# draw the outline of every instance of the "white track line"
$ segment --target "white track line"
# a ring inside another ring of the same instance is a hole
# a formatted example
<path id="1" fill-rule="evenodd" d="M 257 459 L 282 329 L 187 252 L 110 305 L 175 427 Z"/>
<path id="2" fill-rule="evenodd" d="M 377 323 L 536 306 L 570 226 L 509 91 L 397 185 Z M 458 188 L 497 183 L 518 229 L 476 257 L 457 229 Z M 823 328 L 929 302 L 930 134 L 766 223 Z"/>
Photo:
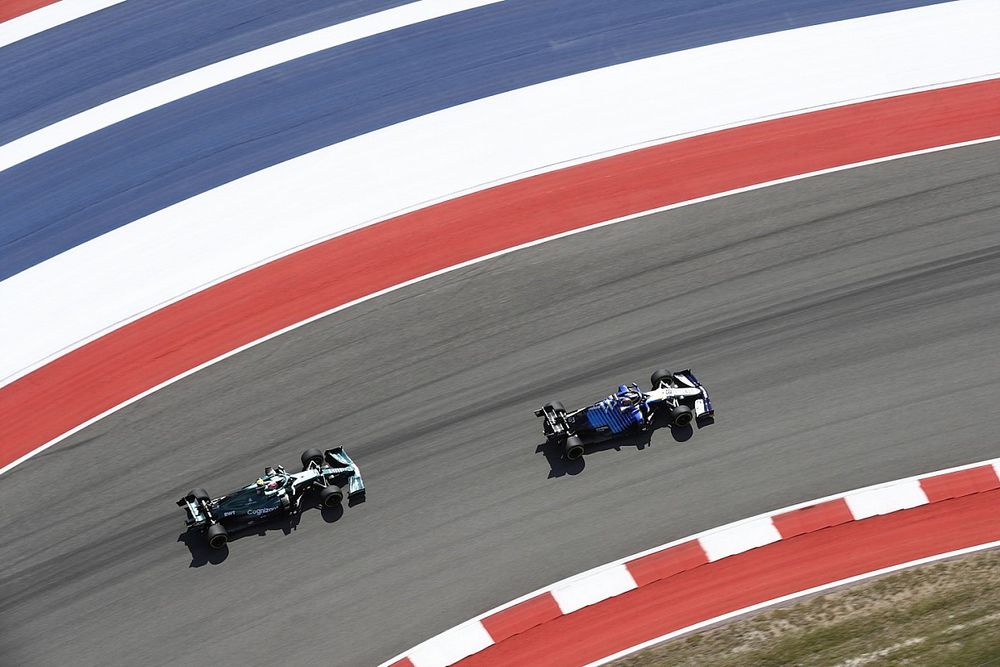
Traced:
<path id="1" fill-rule="evenodd" d="M 599 667 L 642 650 L 686 634 L 766 608 L 847 585 L 906 569 L 984 550 L 1000 547 L 1000 540 L 932 556 L 889 567 L 822 585 L 747 607 L 689 626 L 616 653 L 594 662 L 589 663 L 584 667 Z"/>
<path id="2" fill-rule="evenodd" d="M 139 394 L 82 423 L 12 462 L 0 468 L 0 476 L 52 446 L 89 426 L 159 390 L 239 353 L 325 317 L 351 307 L 432 278 L 524 249 L 577 234 L 661 212 L 763 188 L 854 168 L 920 155 L 1000 140 L 1000 135 L 979 140 L 926 149 L 827 169 L 741 188 L 649 210 L 587 226 L 507 249 L 448 267 L 379 291 L 323 312 L 262 337 L 197 366 Z"/>
<path id="3" fill-rule="evenodd" d="M 355 19 L 272 44 L 174 77 L 101 104 L 0 146 L 0 172 L 58 147 L 119 122 L 210 88 L 310 54 L 418 23 L 474 8 L 497 3 L 503 0 L 422 0 Z"/>
<path id="4" fill-rule="evenodd" d="M 274 259 L 354 229 L 469 192 L 622 151 L 771 118 L 995 76 L 1000 70 L 1000 44 L 992 27 L 1000 23 L 1000 2 L 973 0 L 782 32 L 654 57 L 539 84 L 420 117 L 289 160 L 191 198 L 59 254 L 0 283 L 0 304 L 7 326 L 0 328 L 0 386 L 146 313 Z"/>
<path id="5" fill-rule="evenodd" d="M 93 13 L 121 3 L 126 0 L 62 0 L 0 23 L 0 48 L 34 35 Z"/>

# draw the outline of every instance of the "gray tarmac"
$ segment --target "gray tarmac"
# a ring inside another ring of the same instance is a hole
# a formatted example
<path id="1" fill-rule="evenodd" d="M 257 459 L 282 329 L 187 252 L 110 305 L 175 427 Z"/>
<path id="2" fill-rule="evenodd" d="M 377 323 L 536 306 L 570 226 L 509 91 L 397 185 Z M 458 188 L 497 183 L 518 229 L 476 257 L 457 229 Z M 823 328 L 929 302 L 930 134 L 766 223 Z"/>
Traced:
<path id="1" fill-rule="evenodd" d="M 521 251 L 411 286 L 319 321 L 217 364 L 93 425 L 0 478 L 0 660 L 5 665 L 376 664 L 462 620 L 579 571 L 732 520 L 848 489 L 1000 455 L 1000 143 L 994 142 L 810 178 L 638 219 Z M 212 554 L 186 535 L 175 500 L 194 485 L 219 494 L 256 477 L 266 464 L 296 465 L 302 449 L 343 444 L 362 466 L 370 489 L 368 502 L 339 511 L 308 510 L 297 524 L 235 539 L 226 552 Z M 573 466 L 545 453 L 535 408 L 552 398 L 574 407 L 607 395 L 620 380 L 647 383 L 650 370 L 691 366 L 713 393 L 718 423 L 693 432 L 655 431 L 650 441 L 600 449 Z"/>

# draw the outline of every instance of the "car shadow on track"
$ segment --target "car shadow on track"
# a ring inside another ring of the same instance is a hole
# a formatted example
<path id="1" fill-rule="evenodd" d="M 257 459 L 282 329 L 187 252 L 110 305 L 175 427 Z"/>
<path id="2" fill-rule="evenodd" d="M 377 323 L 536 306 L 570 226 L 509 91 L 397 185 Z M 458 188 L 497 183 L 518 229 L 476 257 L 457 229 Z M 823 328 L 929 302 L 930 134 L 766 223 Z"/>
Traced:
<path id="1" fill-rule="evenodd" d="M 692 425 L 680 426 L 673 426 L 663 423 L 656 423 L 651 430 L 593 444 L 587 446 L 583 457 L 575 460 L 569 460 L 564 457 L 561 445 L 555 442 L 547 441 L 536 446 L 535 452 L 543 455 L 550 466 L 548 478 L 577 475 L 585 469 L 587 457 L 611 450 L 618 452 L 633 448 L 640 451 L 652 445 L 656 432 L 668 431 L 675 442 L 680 443 L 687 442 L 693 436 L 695 429 Z M 697 424 L 700 429 L 714 422 L 707 420 Z"/>
<path id="2" fill-rule="evenodd" d="M 220 549 L 209 548 L 202 529 L 189 529 L 179 535 L 177 541 L 186 544 L 191 554 L 190 568 L 196 568 L 208 565 L 219 565 L 228 558 L 230 551 L 230 544 L 255 536 L 260 537 L 273 537 L 273 533 L 280 531 L 285 536 L 290 535 L 297 529 L 302 513 L 318 508 L 323 519 L 327 524 L 336 523 L 344 514 L 344 507 L 342 503 L 332 507 L 320 507 L 315 498 L 307 497 L 303 502 L 300 513 L 273 520 L 238 530 L 229 532 L 229 544 Z M 350 506 L 358 505 L 364 499 L 352 500 Z"/>

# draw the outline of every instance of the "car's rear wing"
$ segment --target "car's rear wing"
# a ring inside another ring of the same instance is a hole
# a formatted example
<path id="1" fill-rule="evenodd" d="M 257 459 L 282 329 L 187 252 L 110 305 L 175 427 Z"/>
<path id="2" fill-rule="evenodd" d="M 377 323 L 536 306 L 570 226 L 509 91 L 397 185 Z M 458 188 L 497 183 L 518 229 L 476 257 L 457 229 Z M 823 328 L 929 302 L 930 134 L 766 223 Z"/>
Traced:
<path id="1" fill-rule="evenodd" d="M 186 510 L 185 522 L 187 526 L 204 525 L 209 522 L 209 516 L 203 507 L 201 502 L 189 493 L 188 495 L 178 500 L 176 504 Z"/>
<path id="2" fill-rule="evenodd" d="M 569 426 L 567 423 L 567 414 L 560 404 L 547 404 L 540 409 L 534 411 L 535 417 L 544 417 L 543 432 L 546 437 L 560 439 L 566 437 L 569 433 Z"/>

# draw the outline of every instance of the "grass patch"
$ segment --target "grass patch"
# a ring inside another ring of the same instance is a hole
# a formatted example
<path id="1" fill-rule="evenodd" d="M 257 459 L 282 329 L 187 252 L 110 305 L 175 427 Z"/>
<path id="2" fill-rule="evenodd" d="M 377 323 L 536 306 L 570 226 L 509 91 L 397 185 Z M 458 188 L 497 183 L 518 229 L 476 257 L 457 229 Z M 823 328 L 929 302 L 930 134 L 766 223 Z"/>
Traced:
<path id="1" fill-rule="evenodd" d="M 899 572 L 748 617 L 674 640 L 613 662 L 613 667 L 743 667 L 749 665 L 765 667 L 803 666 L 882 667 L 905 665 L 932 665 L 936 667 L 1000 667 L 1000 551 L 991 550 Z"/>

